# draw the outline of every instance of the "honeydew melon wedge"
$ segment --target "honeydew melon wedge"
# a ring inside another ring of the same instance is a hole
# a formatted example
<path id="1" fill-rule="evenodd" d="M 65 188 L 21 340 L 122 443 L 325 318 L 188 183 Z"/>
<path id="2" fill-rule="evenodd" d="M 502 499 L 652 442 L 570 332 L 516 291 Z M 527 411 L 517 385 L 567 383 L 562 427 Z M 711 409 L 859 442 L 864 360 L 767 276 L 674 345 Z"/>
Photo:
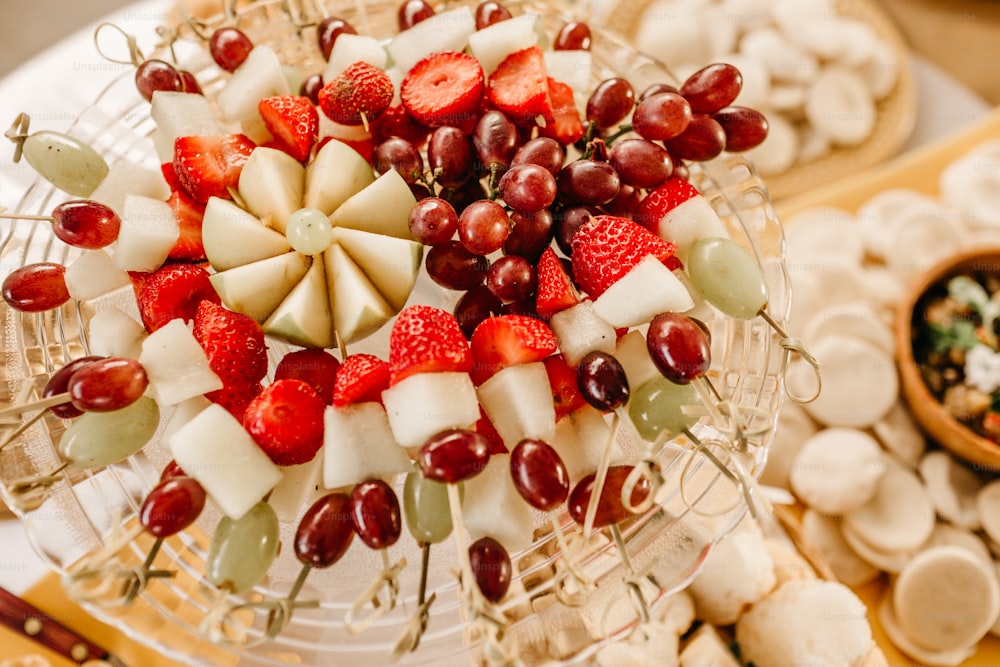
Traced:
<path id="1" fill-rule="evenodd" d="M 320 149 L 306 170 L 303 206 L 317 209 L 330 214 L 349 198 L 376 180 L 371 165 L 356 151 L 345 143 L 332 139 Z"/>
<path id="2" fill-rule="evenodd" d="M 424 372 L 414 374 L 398 382 L 383 392 L 382 397 L 393 434 L 399 444 L 408 448 L 420 447 L 432 436 L 445 429 L 458 428 L 471 428 L 480 417 L 480 409 L 475 388 L 468 373 L 456 372 Z"/>
<path id="3" fill-rule="evenodd" d="M 383 299 L 379 291 L 368 279 L 360 268 L 352 261 L 343 248 L 333 243 L 323 254 L 329 288 L 329 306 L 333 314 L 333 327 L 342 343 L 346 344 L 361 339 L 378 329 L 390 319 L 397 311 Z"/>
<path id="4" fill-rule="evenodd" d="M 175 318 L 145 338 L 142 344 L 139 360 L 146 372 L 149 382 L 150 392 L 160 405 L 175 405 L 191 398 L 223 388 L 223 383 L 210 366 L 203 349 L 182 319 Z"/>
<path id="5" fill-rule="evenodd" d="M 390 168 L 373 182 L 346 200 L 330 215 L 331 223 L 336 227 L 345 227 L 405 239 L 412 239 L 409 227 L 409 213 L 417 201 L 406 182 L 396 170 Z"/>
<path id="6" fill-rule="evenodd" d="M 219 110 L 226 120 L 238 122 L 258 116 L 258 104 L 260 100 L 272 96 L 289 94 L 290 90 L 283 68 L 277 56 L 272 49 L 265 45 L 260 45 L 253 48 L 242 65 L 235 70 L 230 78 L 220 90 L 216 99 Z"/>
<path id="7" fill-rule="evenodd" d="M 208 201 L 203 218 L 202 229 L 202 240 L 207 259 L 217 271 L 223 271 L 289 252 L 291 247 L 285 236 L 267 227 L 256 217 L 229 200 L 213 197 Z"/>
<path id="8" fill-rule="evenodd" d="M 540 361 L 507 367 L 502 369 L 483 383 L 477 390 L 481 405 L 506 446 L 511 450 L 524 438 L 533 438 L 551 442 L 555 434 L 556 421 L 551 389 L 545 367 Z"/>
<path id="9" fill-rule="evenodd" d="M 160 267 L 167 258 L 179 236 L 180 229 L 173 210 L 166 202 L 139 195 L 126 194 L 122 209 L 120 230 L 113 257 L 115 265 L 120 269 L 127 271 L 151 272 Z"/>
<path id="10" fill-rule="evenodd" d="M 490 75 L 509 54 L 537 45 L 539 40 L 538 25 L 538 14 L 527 13 L 505 21 L 499 22 L 475 32 L 468 37 L 469 51 L 480 63 L 485 74 Z"/>
<path id="11" fill-rule="evenodd" d="M 301 164 L 285 152 L 265 147 L 258 147 L 251 153 L 240 174 L 238 191 L 250 212 L 257 216 L 264 224 L 284 234 L 287 221 L 290 215 L 300 209 L 304 191 L 305 171 Z"/>
<path id="12" fill-rule="evenodd" d="M 313 261 L 307 273 L 280 303 L 263 324 L 264 333 L 277 336 L 293 344 L 313 348 L 328 348 L 334 345 L 332 316 L 331 315 L 325 271 L 322 261 Z"/>
<path id="13" fill-rule="evenodd" d="M 388 44 L 387 49 L 395 65 L 404 71 L 409 71 L 419 60 L 433 52 L 446 51 L 464 51 L 469 38 L 475 31 L 475 21 L 471 8 L 466 5 L 455 9 L 440 12 L 401 32 Z"/>
<path id="14" fill-rule="evenodd" d="M 284 254 L 237 267 L 211 275 L 210 281 L 224 304 L 230 309 L 247 315 L 260 322 L 265 321 L 309 270 L 310 259 L 296 252 L 289 252 Z"/>
<path id="15" fill-rule="evenodd" d="M 407 301 L 417 279 L 423 255 L 423 245 L 415 241 L 381 235 L 348 228 L 339 227 L 334 229 L 333 239 L 362 270 L 390 306 L 396 311 L 401 310 Z"/>
<path id="16" fill-rule="evenodd" d="M 354 485 L 369 479 L 384 478 L 407 472 L 411 469 L 410 459 L 405 449 L 400 447 L 393 436 L 385 410 L 378 402 L 364 402 L 341 407 L 327 406 L 324 417 L 324 456 L 323 481 L 326 488 L 331 489 Z"/>
<path id="17" fill-rule="evenodd" d="M 169 146 L 172 154 L 174 141 L 179 137 L 223 134 L 224 130 L 217 120 L 208 98 L 201 94 L 169 91 L 154 91 L 151 100 L 150 114 L 165 146 Z"/>

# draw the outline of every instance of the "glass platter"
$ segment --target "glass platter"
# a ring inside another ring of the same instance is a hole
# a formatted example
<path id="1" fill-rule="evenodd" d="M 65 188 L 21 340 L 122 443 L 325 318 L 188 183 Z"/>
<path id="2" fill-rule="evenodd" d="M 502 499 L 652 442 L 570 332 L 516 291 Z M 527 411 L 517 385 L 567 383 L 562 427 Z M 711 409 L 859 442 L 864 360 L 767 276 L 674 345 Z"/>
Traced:
<path id="1" fill-rule="evenodd" d="M 198 627 L 219 595 L 202 576 L 209 537 L 221 514 L 210 502 L 194 527 L 165 542 L 156 564 L 177 571 L 175 578 L 153 580 L 132 605 L 118 609 L 85 604 L 90 613 L 174 659 L 193 664 L 248 665 L 384 665 L 415 608 L 421 550 L 408 534 L 389 550 L 394 561 L 404 556 L 409 564 L 401 573 L 399 605 L 371 628 L 357 635 L 347 632 L 343 616 L 380 567 L 378 553 L 356 544 L 335 567 L 311 573 L 301 598 L 320 600 L 319 608 L 297 610 L 287 628 L 276 639 L 251 648 L 225 647 L 205 642 Z M 567 664 L 583 663 L 605 643 L 628 636 L 639 622 L 622 591 L 626 572 L 611 540 L 602 535 L 584 562 L 599 587 L 584 607 L 571 609 L 552 603 L 553 580 L 547 575 L 560 557 L 545 514 L 536 514 L 536 540 L 528 550 L 512 555 L 516 582 L 500 607 L 513 621 L 508 630 L 528 665 L 551 657 Z M 635 569 L 648 569 L 646 596 L 651 605 L 688 584 L 714 543 L 728 533 L 745 512 L 738 490 L 702 459 L 688 465 L 685 455 L 665 453 L 660 462 L 666 482 L 653 508 L 622 525 L 622 534 Z M 100 469 L 63 471 L 44 503 L 30 511 L 16 509 L 38 554 L 59 574 L 103 545 L 124 525 L 133 525 L 138 507 L 171 456 L 157 436 L 142 451 L 123 462 Z M 766 188 L 749 163 L 737 156 L 726 155 L 710 162 L 692 165 L 692 180 L 722 217 L 733 239 L 752 253 L 764 271 L 771 297 L 767 312 L 779 323 L 786 322 L 790 298 L 781 226 L 770 205 Z M 134 315 L 137 311 L 130 287 L 87 302 L 70 302 L 58 310 L 34 315 L 2 307 L 3 395 L 9 401 L 38 390 L 49 375 L 71 359 L 88 354 L 87 323 L 96 311 L 114 305 Z M 777 334 L 760 318 L 741 322 L 716 314 L 712 321 L 712 381 L 724 399 L 777 416 L 783 399 L 781 346 Z M 154 169 L 159 166 L 150 136 L 154 127 L 147 104 L 137 95 L 130 72 L 113 81 L 65 132 L 97 148 L 110 164 L 123 158 Z M 403 656 L 398 664 L 470 664 L 483 656 L 465 641 L 466 625 L 457 593 L 453 539 L 432 548 L 427 591 L 438 596 L 418 650 Z M 314 28 L 293 26 L 289 15 L 305 23 L 311 15 L 284 2 L 264 0 L 239 9 L 235 21 L 257 43 L 269 43 L 286 63 L 308 73 L 321 69 L 324 61 L 315 46 Z M 0 454 L 0 478 L 8 501 L 10 481 L 53 471 L 60 463 L 56 445 L 67 423 L 48 414 Z M 69 263 L 79 252 L 54 239 L 47 222 L 17 221 L 0 236 L 0 274 L 39 260 Z M 592 84 L 612 75 L 627 77 L 637 90 L 671 77 L 659 66 L 612 35 L 594 29 Z M 324 10 L 349 20 L 361 33 L 385 37 L 394 32 L 396 0 L 363 3 L 330 3 Z M 263 580 L 245 600 L 282 596 L 300 568 L 290 547 L 296 521 L 282 523 L 283 552 Z M 209 97 L 222 85 L 222 75 L 201 47 L 181 38 L 173 47 L 179 63 L 195 73 Z M 68 197 L 37 178 L 14 208 L 19 213 L 41 215 Z M 450 308 L 459 294 L 441 290 L 422 274 L 410 301 Z M 773 422 L 753 439 L 744 466 L 756 477 L 763 467 L 773 431 Z M 550 36 L 568 16 L 543 3 L 509 2 L 514 14 L 531 10 L 541 15 Z M 141 564 L 152 540 L 138 538 L 118 554 L 126 566 Z M 386 355 L 389 326 L 350 349 Z M 279 341 L 268 340 L 271 370 L 289 347 Z M 692 430 L 705 441 L 719 435 L 705 418 Z M 680 496 L 680 478 L 685 480 L 687 502 Z M 562 526 L 573 524 L 563 510 Z M 249 632 L 261 634 L 259 622 Z"/>

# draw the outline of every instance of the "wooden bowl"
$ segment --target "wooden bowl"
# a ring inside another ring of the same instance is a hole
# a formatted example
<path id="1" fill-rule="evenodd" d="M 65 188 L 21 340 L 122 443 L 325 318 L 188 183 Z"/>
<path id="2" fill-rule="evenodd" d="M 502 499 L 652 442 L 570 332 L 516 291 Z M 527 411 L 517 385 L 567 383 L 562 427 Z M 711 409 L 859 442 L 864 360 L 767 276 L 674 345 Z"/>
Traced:
<path id="1" fill-rule="evenodd" d="M 922 296 L 932 287 L 956 275 L 988 271 L 1000 274 L 1000 247 L 976 249 L 952 256 L 924 272 L 911 284 L 908 292 L 897 308 L 894 326 L 902 392 L 914 419 L 923 430 L 943 447 L 960 457 L 975 464 L 977 469 L 1000 473 L 1000 445 L 980 436 L 949 414 L 925 384 L 914 357 L 912 339 L 914 310 Z"/>

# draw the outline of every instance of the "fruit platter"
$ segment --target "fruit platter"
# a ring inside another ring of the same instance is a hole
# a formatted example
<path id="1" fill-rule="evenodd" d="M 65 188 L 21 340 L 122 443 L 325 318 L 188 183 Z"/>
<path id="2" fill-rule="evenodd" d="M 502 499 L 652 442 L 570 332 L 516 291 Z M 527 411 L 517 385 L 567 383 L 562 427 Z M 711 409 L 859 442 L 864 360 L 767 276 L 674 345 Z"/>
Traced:
<path id="1" fill-rule="evenodd" d="M 206 19 L 183 17 L 148 55 L 115 25 L 102 24 L 94 41 L 127 45 L 130 65 L 64 132 L 35 131 L 22 113 L 7 132 L 13 154 L 40 174 L 12 209 L 0 247 L 6 407 L 0 409 L 0 490 L 69 594 L 91 613 L 178 660 L 201 664 L 523 664 L 582 660 L 644 626 L 659 602 L 688 583 L 713 547 L 745 514 L 766 515 L 768 504 L 755 482 L 766 460 L 791 358 L 808 367 L 815 360 L 784 328 L 790 304 L 781 230 L 762 181 L 740 153 L 765 139 L 768 122 L 756 110 L 731 106 L 742 81 L 736 68 L 717 63 L 681 81 L 618 38 L 541 3 L 336 2 L 308 10 L 265 0 Z M 820 391 L 818 376 L 792 399 L 807 401 Z"/>

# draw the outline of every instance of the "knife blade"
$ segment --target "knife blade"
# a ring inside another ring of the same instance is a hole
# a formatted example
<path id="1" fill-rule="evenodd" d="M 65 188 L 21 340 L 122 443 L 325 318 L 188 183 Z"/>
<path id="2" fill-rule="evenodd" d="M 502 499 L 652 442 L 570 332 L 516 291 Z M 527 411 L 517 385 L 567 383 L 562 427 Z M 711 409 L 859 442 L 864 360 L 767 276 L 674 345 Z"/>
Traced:
<path id="1" fill-rule="evenodd" d="M 116 667 L 125 667 L 124 663 L 105 649 L 54 619 L 25 600 L 0 586 L 0 623 L 27 638 L 79 664 L 92 660 L 102 660 Z"/>

